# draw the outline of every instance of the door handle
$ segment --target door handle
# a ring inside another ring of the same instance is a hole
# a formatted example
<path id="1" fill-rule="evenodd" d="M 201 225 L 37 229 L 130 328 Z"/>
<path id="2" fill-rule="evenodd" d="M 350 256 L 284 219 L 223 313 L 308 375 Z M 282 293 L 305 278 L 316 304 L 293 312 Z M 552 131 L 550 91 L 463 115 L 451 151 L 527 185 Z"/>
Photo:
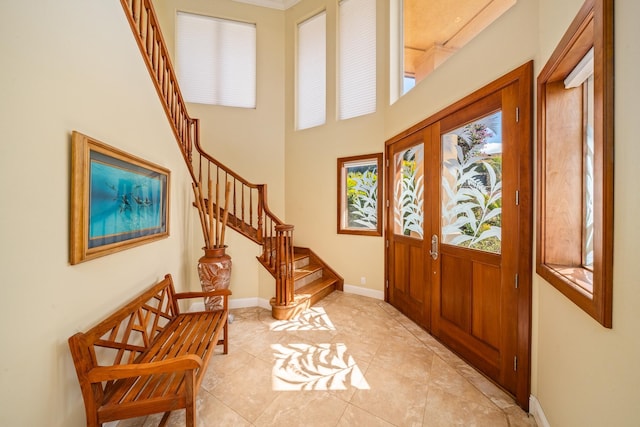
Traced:
<path id="1" fill-rule="evenodd" d="M 429 252 L 433 260 L 436 260 L 438 257 L 438 236 L 434 234 L 431 239 L 431 248 Z"/>

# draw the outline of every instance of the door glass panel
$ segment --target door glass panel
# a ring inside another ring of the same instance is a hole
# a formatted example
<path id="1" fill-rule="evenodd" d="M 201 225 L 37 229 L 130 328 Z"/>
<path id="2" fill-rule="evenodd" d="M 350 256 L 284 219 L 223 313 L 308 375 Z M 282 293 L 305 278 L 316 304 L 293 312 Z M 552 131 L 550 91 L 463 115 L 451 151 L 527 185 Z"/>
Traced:
<path id="1" fill-rule="evenodd" d="M 423 239 L 424 199 L 424 144 L 420 143 L 394 155 L 394 163 L 394 234 Z"/>
<path id="2" fill-rule="evenodd" d="M 501 253 L 502 157 L 502 113 L 498 111 L 487 116 L 446 133 L 441 136 L 442 152 L 442 226 L 441 233 L 443 243 L 496 253 Z"/>

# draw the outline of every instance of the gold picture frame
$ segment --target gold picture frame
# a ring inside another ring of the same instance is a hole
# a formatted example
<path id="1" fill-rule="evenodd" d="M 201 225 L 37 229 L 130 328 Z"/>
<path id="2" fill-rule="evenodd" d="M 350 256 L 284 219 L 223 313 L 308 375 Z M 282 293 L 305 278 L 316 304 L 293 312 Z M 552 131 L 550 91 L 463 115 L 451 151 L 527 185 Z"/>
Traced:
<path id="1" fill-rule="evenodd" d="M 72 161 L 70 235 L 70 264 L 75 264 L 168 237 L 169 233 L 169 196 L 170 170 L 117 149 L 74 130 L 72 134 Z"/>

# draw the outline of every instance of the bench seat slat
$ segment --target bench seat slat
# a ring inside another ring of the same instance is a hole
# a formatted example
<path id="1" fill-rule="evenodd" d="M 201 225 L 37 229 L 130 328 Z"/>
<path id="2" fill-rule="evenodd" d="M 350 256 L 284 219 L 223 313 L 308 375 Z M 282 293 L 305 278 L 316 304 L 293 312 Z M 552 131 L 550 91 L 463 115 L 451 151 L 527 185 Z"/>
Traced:
<path id="1" fill-rule="evenodd" d="M 154 341 L 149 349 L 138 358 L 137 363 L 153 362 L 186 354 L 196 354 L 203 360 L 203 366 L 207 365 L 209 357 L 213 354 L 213 349 L 217 342 L 220 329 L 219 323 L 223 321 L 222 317 L 223 311 L 215 312 L 191 313 L 180 314 L 176 317 L 169 328 L 165 329 Z M 127 379 L 114 383 L 112 390 L 105 397 L 104 405 L 119 404 L 141 400 L 163 398 L 172 398 L 181 394 L 184 381 L 183 375 L 173 374 L 159 374 L 131 380 Z M 200 378 L 201 374 L 197 369 L 196 376 Z"/>
<path id="2" fill-rule="evenodd" d="M 137 398 L 138 393 L 146 386 L 150 378 L 146 377 L 142 378 L 129 378 L 120 380 L 108 386 L 105 390 L 105 396 L 103 401 L 105 404 L 116 403 L 131 401 Z M 161 333 L 157 335 L 153 341 L 154 344 L 136 357 L 134 363 L 151 362 L 149 361 L 163 360 L 164 358 L 151 358 L 147 355 L 156 353 L 159 347 L 170 348 L 180 339 L 180 334 L 173 331 L 181 327 L 181 323 L 174 320 L 167 325 Z M 165 358 L 170 354 L 165 354 Z"/>

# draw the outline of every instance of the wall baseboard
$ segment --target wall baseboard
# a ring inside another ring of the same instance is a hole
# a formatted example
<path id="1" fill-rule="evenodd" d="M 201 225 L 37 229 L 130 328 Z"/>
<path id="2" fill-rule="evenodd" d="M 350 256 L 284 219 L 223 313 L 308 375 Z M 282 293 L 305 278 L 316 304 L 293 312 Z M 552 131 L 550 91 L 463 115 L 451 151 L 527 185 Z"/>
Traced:
<path id="1" fill-rule="evenodd" d="M 244 308 L 255 307 L 259 307 L 271 310 L 271 306 L 269 301 L 265 299 L 256 297 L 253 298 L 229 299 L 229 308 L 232 309 Z M 189 308 L 189 312 L 200 311 L 205 311 L 204 302 L 196 302 L 191 304 Z"/>
<path id="2" fill-rule="evenodd" d="M 534 395 L 530 395 L 530 399 L 529 408 L 530 413 L 534 418 L 536 422 L 539 427 L 551 427 L 538 400 Z"/>
<path id="3" fill-rule="evenodd" d="M 266 299 L 257 297 L 248 298 L 229 299 L 229 308 L 233 309 L 255 307 L 265 308 L 263 309 L 271 310 L 270 301 Z M 380 300 L 384 300 L 384 292 L 352 285 L 344 284 L 344 292 L 373 298 Z M 204 302 L 195 302 L 189 307 L 189 311 L 204 311 Z"/>
<path id="4" fill-rule="evenodd" d="M 347 284 L 344 284 L 344 292 L 369 297 L 380 300 L 384 300 L 384 291 L 380 291 Z"/>

